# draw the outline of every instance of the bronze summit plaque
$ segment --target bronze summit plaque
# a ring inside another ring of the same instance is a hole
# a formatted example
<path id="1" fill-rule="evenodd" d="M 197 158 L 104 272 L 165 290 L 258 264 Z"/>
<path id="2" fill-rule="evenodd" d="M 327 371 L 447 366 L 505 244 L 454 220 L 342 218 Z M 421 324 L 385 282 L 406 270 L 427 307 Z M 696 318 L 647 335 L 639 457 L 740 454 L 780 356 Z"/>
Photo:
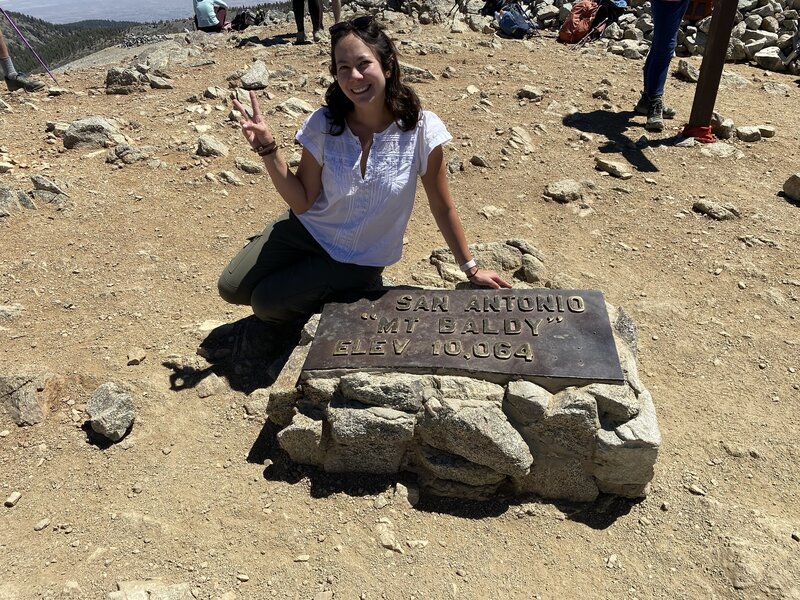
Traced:
<path id="1" fill-rule="evenodd" d="M 531 380 L 548 388 L 597 382 L 622 384 L 624 381 L 602 292 L 592 290 L 517 289 L 489 290 L 439 290 L 389 289 L 349 303 L 328 303 L 325 308 L 303 370 L 374 369 L 419 372 L 453 372 L 498 374 Z"/>

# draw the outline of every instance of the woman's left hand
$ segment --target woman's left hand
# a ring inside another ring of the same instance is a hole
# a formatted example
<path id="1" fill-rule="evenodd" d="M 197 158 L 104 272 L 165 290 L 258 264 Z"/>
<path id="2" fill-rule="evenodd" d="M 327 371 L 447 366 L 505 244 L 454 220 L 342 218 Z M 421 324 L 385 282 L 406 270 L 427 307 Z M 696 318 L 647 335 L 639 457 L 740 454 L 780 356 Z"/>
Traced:
<path id="1" fill-rule="evenodd" d="M 511 288 L 512 286 L 498 274 L 495 271 L 479 268 L 469 279 L 469 281 L 476 286 L 485 287 L 496 289 L 503 288 Z"/>

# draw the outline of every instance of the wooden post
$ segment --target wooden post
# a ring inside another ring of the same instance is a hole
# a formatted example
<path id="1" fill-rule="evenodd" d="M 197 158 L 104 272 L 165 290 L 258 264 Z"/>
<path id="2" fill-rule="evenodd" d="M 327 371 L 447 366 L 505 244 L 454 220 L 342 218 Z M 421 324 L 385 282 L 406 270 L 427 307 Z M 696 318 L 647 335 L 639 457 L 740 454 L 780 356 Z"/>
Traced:
<path id="1" fill-rule="evenodd" d="M 688 127 L 708 127 L 711 121 L 728 47 L 737 9 L 737 0 L 715 0 L 714 10 L 712 14 L 710 26 L 691 112 Z"/>

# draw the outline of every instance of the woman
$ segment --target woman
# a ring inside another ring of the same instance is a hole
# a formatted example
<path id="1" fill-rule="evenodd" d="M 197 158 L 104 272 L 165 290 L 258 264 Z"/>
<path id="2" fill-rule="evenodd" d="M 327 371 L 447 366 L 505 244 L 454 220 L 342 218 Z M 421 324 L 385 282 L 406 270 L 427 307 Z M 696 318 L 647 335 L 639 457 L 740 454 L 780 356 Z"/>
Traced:
<path id="1" fill-rule="evenodd" d="M 634 110 L 637 114 L 647 115 L 646 130 L 658 132 L 662 131 L 664 126 L 663 119 L 675 117 L 675 111 L 663 105 L 663 93 L 670 63 L 676 47 L 679 27 L 690 0 L 651 0 L 651 8 L 653 23 L 653 39 L 643 69 L 644 88 Z"/>
<path id="2" fill-rule="evenodd" d="M 384 268 L 401 258 L 403 236 L 412 210 L 418 174 L 421 178 L 436 222 L 462 270 L 473 284 L 495 288 L 511 286 L 496 273 L 479 267 L 471 256 L 447 182 L 442 145 L 452 139 L 439 118 L 431 112 L 422 112 L 417 94 L 402 82 L 395 46 L 373 17 L 361 17 L 331 26 L 331 73 L 335 79 L 326 92 L 326 105 L 311 114 L 296 135 L 304 150 L 296 173 L 292 173 L 278 151 L 274 135 L 265 122 L 254 92 L 250 92 L 252 115 L 236 99 L 233 104 L 244 115 L 240 126 L 252 149 L 260 155 L 277 190 L 289 206 L 289 212 L 254 239 L 228 265 L 219 280 L 219 292 L 228 303 L 250 304 L 261 321 L 283 323 L 310 315 L 335 293 L 362 289 L 375 281 Z"/>
<path id="3" fill-rule="evenodd" d="M 198 30 L 210 33 L 225 31 L 230 30 L 230 23 L 226 23 L 227 10 L 228 6 L 224 0 L 193 0 L 195 15 L 195 24 Z"/>

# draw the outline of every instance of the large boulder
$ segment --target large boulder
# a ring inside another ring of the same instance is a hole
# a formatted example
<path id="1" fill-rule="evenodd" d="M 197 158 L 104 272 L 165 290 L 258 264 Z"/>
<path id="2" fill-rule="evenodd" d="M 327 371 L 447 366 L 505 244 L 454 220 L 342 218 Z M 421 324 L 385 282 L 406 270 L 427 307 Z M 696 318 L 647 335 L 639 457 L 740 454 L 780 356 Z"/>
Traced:
<path id="1" fill-rule="evenodd" d="M 70 124 L 64 136 L 64 147 L 69 149 L 78 148 L 105 148 L 128 142 L 125 137 L 110 120 L 100 116 L 91 116 L 74 122 Z"/>

